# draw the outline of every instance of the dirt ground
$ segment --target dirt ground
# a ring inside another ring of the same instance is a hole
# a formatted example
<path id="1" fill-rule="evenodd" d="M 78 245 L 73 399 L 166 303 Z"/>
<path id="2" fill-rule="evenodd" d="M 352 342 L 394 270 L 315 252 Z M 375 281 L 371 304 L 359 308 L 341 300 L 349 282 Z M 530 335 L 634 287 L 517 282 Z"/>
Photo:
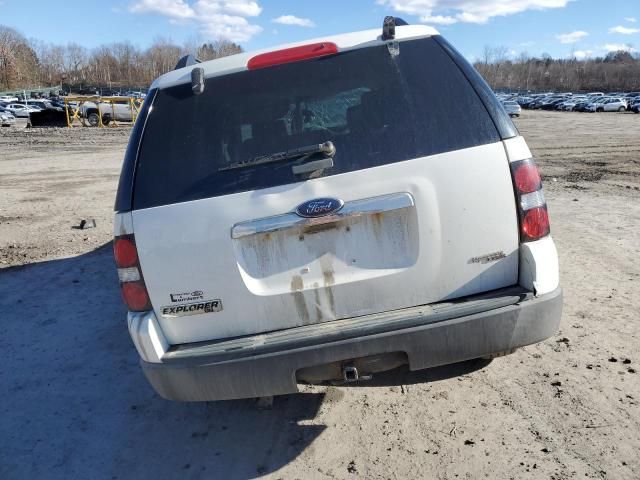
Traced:
<path id="1" fill-rule="evenodd" d="M 398 371 L 376 376 L 372 382 L 348 387 L 305 386 L 298 395 L 276 397 L 272 410 L 259 410 L 253 400 L 188 404 L 161 400 L 146 383 L 127 331 L 110 250 L 112 205 L 129 129 L 31 130 L 15 127 L 0 130 L 0 348 L 3 358 L 0 371 L 0 479 L 254 478 L 387 479 L 412 478 L 463 479 L 571 479 L 576 478 L 640 479 L 640 353 L 638 333 L 640 318 L 640 114 L 587 114 L 525 111 L 517 124 L 541 166 L 552 223 L 552 233 L 558 247 L 565 302 L 561 330 L 551 339 L 490 362 L 475 361 L 421 372 Z M 87 230 L 73 229 L 83 219 L 95 219 L 98 227 Z"/>

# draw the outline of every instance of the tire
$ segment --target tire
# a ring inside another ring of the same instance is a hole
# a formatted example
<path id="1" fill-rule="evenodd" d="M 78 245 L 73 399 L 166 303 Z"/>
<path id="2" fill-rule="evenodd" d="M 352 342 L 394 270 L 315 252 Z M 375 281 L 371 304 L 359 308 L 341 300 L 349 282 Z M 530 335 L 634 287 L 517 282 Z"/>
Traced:
<path id="1" fill-rule="evenodd" d="M 624 106 L 620 106 L 618 109 L 618 112 L 624 112 L 626 110 Z"/>
<path id="2" fill-rule="evenodd" d="M 596 111 L 596 112 L 601 113 L 605 112 L 604 111 L 604 109 L 602 108 L 598 108 Z"/>
<path id="3" fill-rule="evenodd" d="M 97 112 L 91 112 L 87 117 L 87 121 L 91 127 L 95 127 L 99 126 L 100 119 Z"/>

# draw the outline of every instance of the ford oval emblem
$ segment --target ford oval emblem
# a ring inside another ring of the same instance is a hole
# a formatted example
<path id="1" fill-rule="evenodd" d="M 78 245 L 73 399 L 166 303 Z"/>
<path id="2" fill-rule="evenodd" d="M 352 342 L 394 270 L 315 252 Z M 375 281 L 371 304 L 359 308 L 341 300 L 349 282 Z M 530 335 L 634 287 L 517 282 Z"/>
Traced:
<path id="1" fill-rule="evenodd" d="M 319 198 L 307 201 L 299 205 L 295 210 L 296 214 L 302 217 L 309 218 L 320 217 L 330 215 L 338 211 L 343 207 L 344 203 L 342 200 L 333 198 L 325 197 L 327 198 Z"/>

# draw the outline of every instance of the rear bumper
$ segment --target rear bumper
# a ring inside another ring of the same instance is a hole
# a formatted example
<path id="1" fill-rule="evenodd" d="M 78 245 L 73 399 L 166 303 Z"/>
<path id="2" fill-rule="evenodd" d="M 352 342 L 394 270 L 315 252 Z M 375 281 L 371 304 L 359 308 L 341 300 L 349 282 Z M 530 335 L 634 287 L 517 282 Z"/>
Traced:
<path id="1" fill-rule="evenodd" d="M 553 292 L 537 297 L 521 290 L 507 289 L 471 299 L 447 304 L 441 308 L 430 306 L 347 320 L 271 333 L 223 342 L 181 346 L 168 350 L 159 363 L 141 362 L 145 375 L 156 391 L 166 399 L 183 401 L 205 401 L 277 395 L 297 392 L 296 372 L 300 369 L 377 354 L 396 352 L 406 353 L 411 371 L 453 363 L 502 352 L 541 341 L 553 335 L 559 326 L 562 309 L 562 290 L 558 288 Z"/>

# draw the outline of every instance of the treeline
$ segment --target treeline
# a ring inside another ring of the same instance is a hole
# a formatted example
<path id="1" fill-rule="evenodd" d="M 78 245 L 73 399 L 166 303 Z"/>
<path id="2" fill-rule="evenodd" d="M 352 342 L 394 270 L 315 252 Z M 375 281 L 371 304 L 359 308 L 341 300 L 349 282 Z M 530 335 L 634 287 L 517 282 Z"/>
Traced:
<path id="1" fill-rule="evenodd" d="M 112 86 L 148 85 L 158 76 L 173 69 L 181 56 L 194 53 L 202 60 L 208 60 L 233 54 L 244 51 L 238 44 L 223 40 L 207 43 L 200 43 L 195 40 L 188 41 L 180 46 L 166 39 L 157 38 L 149 48 L 141 49 L 128 42 L 120 42 L 89 49 L 76 43 L 70 43 L 66 45 L 54 45 L 35 40 L 29 40 L 13 28 L 0 25 L 0 91 L 35 87 L 39 86 L 44 87 L 69 84 L 74 85 L 86 84 Z"/>
<path id="2" fill-rule="evenodd" d="M 626 51 L 611 52 L 603 57 L 579 60 L 575 58 L 561 59 L 554 59 L 547 55 L 537 58 L 524 54 L 516 59 L 509 58 L 508 49 L 503 47 L 485 47 L 482 59 L 476 62 L 474 66 L 494 89 L 545 91 L 570 91 L 574 92 L 587 91 L 640 91 L 640 54 L 633 55 Z"/>
<path id="3" fill-rule="evenodd" d="M 173 69 L 179 58 L 187 53 L 194 53 L 203 61 L 242 52 L 242 48 L 237 44 L 223 40 L 202 44 L 194 39 L 178 45 L 164 38 L 157 38 L 149 48 L 141 49 L 128 42 L 119 42 L 90 49 L 76 43 L 57 45 L 27 39 L 15 29 L 0 25 L 0 91 L 26 88 L 65 85 L 141 86 L 148 85 L 158 76 Z M 640 91 L 640 56 L 626 51 L 611 52 L 604 57 L 580 60 L 576 58 L 554 59 L 547 55 L 537 58 L 523 54 L 516 59 L 511 58 L 506 47 L 485 47 L 482 58 L 473 64 L 494 89 L 557 91 Z"/>

